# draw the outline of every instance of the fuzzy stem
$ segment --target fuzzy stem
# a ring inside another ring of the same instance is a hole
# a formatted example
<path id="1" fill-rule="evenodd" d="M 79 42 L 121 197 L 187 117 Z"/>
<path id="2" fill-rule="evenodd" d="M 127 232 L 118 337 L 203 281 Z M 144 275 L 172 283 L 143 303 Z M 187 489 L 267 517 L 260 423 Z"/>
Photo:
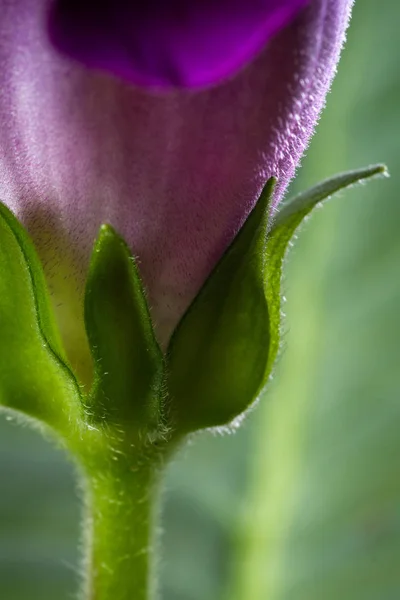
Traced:
<path id="1" fill-rule="evenodd" d="M 155 499 L 158 495 L 158 470 L 152 461 L 132 461 L 122 469 L 119 464 L 103 470 L 90 471 L 87 477 L 87 501 L 88 523 L 87 531 L 85 600 L 153 600 L 155 595 L 155 586 L 152 561 L 154 549 Z"/>

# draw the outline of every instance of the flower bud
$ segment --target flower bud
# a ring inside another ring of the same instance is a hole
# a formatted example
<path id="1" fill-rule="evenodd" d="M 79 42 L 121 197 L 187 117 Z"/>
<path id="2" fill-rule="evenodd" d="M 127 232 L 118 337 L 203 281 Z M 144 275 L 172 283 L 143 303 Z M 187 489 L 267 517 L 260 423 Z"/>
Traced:
<path id="1" fill-rule="evenodd" d="M 201 21 L 191 18 L 203 3 L 192 2 L 194 12 L 184 9 L 191 30 L 182 28 L 172 38 L 155 10 L 151 14 L 118 1 L 117 26 L 123 25 L 123 45 L 114 56 L 116 40 L 115 20 L 106 18 L 109 2 L 96 3 L 104 30 L 92 20 L 94 3 L 86 3 L 81 16 L 94 26 L 82 32 L 82 22 L 74 20 L 74 3 L 52 3 L 45 0 L 0 1 L 0 198 L 21 220 L 33 238 L 43 263 L 66 350 L 73 366 L 84 381 L 92 368 L 83 323 L 83 295 L 93 242 L 102 223 L 108 223 L 123 236 L 137 258 L 158 340 L 164 349 L 176 325 L 252 209 L 266 180 L 273 175 L 278 181 L 272 206 L 278 203 L 312 134 L 337 64 L 351 8 L 352 0 L 311 0 L 307 2 L 232 2 L 233 12 L 226 2 L 206 2 Z M 213 83 L 212 88 L 191 90 L 179 89 L 162 93 L 134 86 L 130 82 L 168 87 L 177 85 L 194 86 Z M 154 65 L 144 51 L 162 31 Z M 197 63 L 195 39 L 205 46 L 210 31 L 210 54 L 200 53 L 203 63 Z M 136 23 L 123 23 L 126 10 L 135 12 Z M 174 50 L 161 65 L 162 49 Z M 75 61 L 59 52 L 52 42 L 57 42 Z M 283 8 L 280 20 L 272 19 L 277 7 Z M 168 72 L 168 61 L 174 61 L 174 70 Z M 262 37 L 253 27 L 264 27 Z M 49 13 L 53 34 L 48 34 Z M 176 12 L 181 3 L 170 4 Z"/>
<path id="2" fill-rule="evenodd" d="M 291 21 L 292 17 L 310 0 L 188 0 L 143 0 L 135 3 L 124 0 L 104 0 L 100 2 L 91 0 L 57 0 L 51 10 L 49 24 L 50 35 L 54 43 L 60 50 L 89 67 L 103 69 L 134 83 L 159 87 L 180 86 L 201 86 L 213 84 L 230 75 L 249 60 L 263 48 L 271 37 Z"/>

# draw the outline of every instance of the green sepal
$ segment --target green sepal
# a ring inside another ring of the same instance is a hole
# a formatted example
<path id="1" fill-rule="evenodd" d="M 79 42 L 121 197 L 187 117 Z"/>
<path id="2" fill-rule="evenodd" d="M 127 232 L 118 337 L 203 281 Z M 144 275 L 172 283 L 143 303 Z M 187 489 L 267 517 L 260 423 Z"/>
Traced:
<path id="1" fill-rule="evenodd" d="M 280 205 L 273 222 L 272 232 L 284 225 L 296 228 L 298 225 L 311 211 L 317 204 L 329 198 L 341 190 L 375 177 L 388 176 L 388 171 L 386 166 L 382 164 L 378 164 L 355 170 L 344 172 L 336 175 L 319 183 L 311 188 L 285 201 Z"/>
<path id="2" fill-rule="evenodd" d="M 281 204 L 274 218 L 268 237 L 266 248 L 267 257 L 265 279 L 265 287 L 270 311 L 271 341 L 270 353 L 271 369 L 278 353 L 280 341 L 281 313 L 281 284 L 283 261 L 288 245 L 298 227 L 317 205 L 342 190 L 358 183 L 377 176 L 387 176 L 387 168 L 383 165 L 374 165 L 338 174 L 289 199 Z"/>
<path id="3" fill-rule="evenodd" d="M 380 165 L 337 175 L 284 203 L 271 221 L 270 214 L 270 201 L 275 181 L 269 180 L 257 204 L 241 230 L 204 285 L 174 332 L 168 352 L 168 389 L 171 399 L 171 411 L 177 430 L 182 433 L 228 424 L 247 409 L 263 391 L 273 368 L 280 344 L 281 314 L 281 279 L 283 262 L 288 244 L 299 225 L 317 204 L 342 189 L 374 176 L 387 174 L 384 166 Z"/>
<path id="4" fill-rule="evenodd" d="M 161 399 L 163 371 L 163 356 L 155 338 L 146 299 L 136 263 L 123 239 L 108 225 L 102 225 L 92 255 L 86 287 L 85 304 L 85 324 L 93 358 L 95 375 L 93 387 L 87 401 L 89 417 L 98 422 L 117 423 L 130 423 L 129 427 L 142 431 L 157 428 L 162 418 L 161 410 L 162 406 Z"/>
<path id="5" fill-rule="evenodd" d="M 52 311 L 42 267 L 32 242 L 23 227 L 6 206 L 0 203 L 0 406 L 17 410 L 51 425 L 58 430 L 63 430 L 67 427 L 73 413 L 80 412 L 80 394 L 78 385 L 74 376 L 67 365 Z"/>
<path id="6" fill-rule="evenodd" d="M 232 244 L 220 260 L 173 334 L 167 355 L 168 361 L 168 390 L 171 397 L 172 414 L 178 430 L 184 432 L 225 424 L 244 411 L 257 395 L 265 380 L 269 349 L 269 313 L 264 290 L 263 279 L 269 207 L 275 181 L 271 179 L 267 184 L 257 204 Z"/>

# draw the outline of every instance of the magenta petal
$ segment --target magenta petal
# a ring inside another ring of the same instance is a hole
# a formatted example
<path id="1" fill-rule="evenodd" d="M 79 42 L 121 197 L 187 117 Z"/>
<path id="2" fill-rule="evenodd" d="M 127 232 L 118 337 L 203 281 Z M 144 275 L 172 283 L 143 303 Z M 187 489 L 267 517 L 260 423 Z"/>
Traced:
<path id="1" fill-rule="evenodd" d="M 41 253 L 70 355 L 78 364 L 79 339 L 83 339 L 82 304 L 83 287 L 92 244 L 101 223 L 109 222 L 127 239 L 140 264 L 159 341 L 165 345 L 174 327 L 252 208 L 266 179 L 272 175 L 279 177 L 278 202 L 309 140 L 334 73 L 352 4 L 351 0 L 312 0 L 288 27 L 275 36 L 255 62 L 225 84 L 197 93 L 180 92 L 156 97 L 111 78 L 98 75 L 60 58 L 49 43 L 45 26 L 48 5 L 37 0 L 0 0 L 0 198 L 20 216 L 32 235 Z"/>
<path id="2" fill-rule="evenodd" d="M 290 22 L 294 16 L 309 0 L 143 0 L 139 1 L 119 0 L 56 0 L 50 15 L 50 37 L 57 48 L 89 67 L 105 70 L 136 84 L 162 87 L 169 86 L 192 87 L 209 85 L 221 80 L 235 72 L 257 54 L 271 37 Z"/>

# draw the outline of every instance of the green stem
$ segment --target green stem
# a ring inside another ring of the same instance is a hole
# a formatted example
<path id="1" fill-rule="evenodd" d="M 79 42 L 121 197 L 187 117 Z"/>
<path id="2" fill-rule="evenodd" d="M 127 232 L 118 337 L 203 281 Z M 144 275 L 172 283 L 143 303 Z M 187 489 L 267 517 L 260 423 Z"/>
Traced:
<path id="1" fill-rule="evenodd" d="M 153 600 L 155 593 L 155 586 L 153 568 L 155 505 L 155 499 L 158 495 L 158 470 L 152 461 L 129 460 L 123 456 L 124 468 L 117 462 L 117 467 L 93 470 L 88 474 L 87 497 L 88 526 L 87 532 L 85 600 Z"/>

